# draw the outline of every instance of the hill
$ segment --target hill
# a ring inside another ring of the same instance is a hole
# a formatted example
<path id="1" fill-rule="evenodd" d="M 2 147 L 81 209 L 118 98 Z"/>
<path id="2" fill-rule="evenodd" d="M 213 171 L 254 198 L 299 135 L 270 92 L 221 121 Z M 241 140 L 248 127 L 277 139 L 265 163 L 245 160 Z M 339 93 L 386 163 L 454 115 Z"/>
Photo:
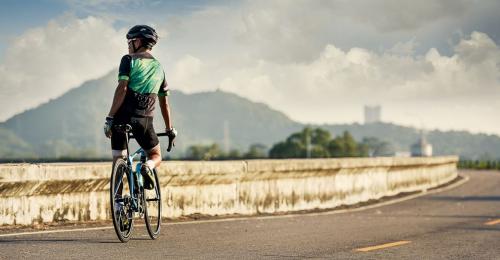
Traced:
<path id="1" fill-rule="evenodd" d="M 109 110 L 116 85 L 116 70 L 97 80 L 91 80 L 59 97 L 35 108 L 16 115 L 0 125 L 0 129 L 16 134 L 10 138 L 16 142 L 22 141 L 30 145 L 37 157 L 45 158 L 67 156 L 99 157 L 109 155 L 109 139 L 105 138 L 102 130 L 104 119 Z M 174 124 L 180 134 L 176 142 L 177 147 L 176 151 L 177 155 L 190 145 L 200 143 L 222 143 L 224 138 L 224 124 L 228 127 L 231 147 L 244 150 L 254 143 L 260 143 L 270 145 L 284 136 L 300 128 L 300 124 L 291 120 L 281 112 L 272 109 L 265 104 L 252 102 L 237 95 L 221 91 L 187 94 L 174 90 L 169 100 L 171 104 Z M 155 125 L 157 130 L 162 131 L 163 123 L 161 119 L 159 108 L 156 108 Z"/>
<path id="2" fill-rule="evenodd" d="M 13 132 L 7 129 L 0 127 L 0 158 L 3 159 L 21 158 L 28 157 L 36 157 L 36 155 L 31 145 L 30 145 L 23 140 Z"/>

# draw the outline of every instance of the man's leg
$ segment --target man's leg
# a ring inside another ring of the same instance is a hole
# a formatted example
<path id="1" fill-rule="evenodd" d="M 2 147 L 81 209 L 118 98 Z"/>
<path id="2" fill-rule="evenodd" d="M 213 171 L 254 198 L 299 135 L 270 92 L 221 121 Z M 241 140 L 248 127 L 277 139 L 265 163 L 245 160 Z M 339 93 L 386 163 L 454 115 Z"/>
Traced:
<path id="1" fill-rule="evenodd" d="M 162 160 L 161 153 L 160 144 L 158 144 L 147 152 L 148 157 L 148 161 L 146 163 L 150 169 L 156 168 L 160 166 Z"/>
<path id="2" fill-rule="evenodd" d="M 160 166 L 162 158 L 161 157 L 161 153 L 160 144 L 157 144 L 156 146 L 151 149 L 147 151 L 148 159 L 141 169 L 141 173 L 144 178 L 144 185 L 145 189 L 153 189 L 154 187 L 154 183 L 155 181 L 152 173 L 153 169 L 154 169 Z"/>
<path id="3" fill-rule="evenodd" d="M 148 157 L 148 159 L 141 169 L 141 173 L 144 178 L 144 187 L 147 189 L 152 189 L 154 186 L 154 178 L 152 172 L 153 169 L 160 166 L 161 160 L 161 155 L 160 144 L 157 136 L 154 130 L 152 117 L 148 117 L 144 118 L 134 118 L 132 119 L 134 135 L 136 139 L 139 144 L 145 151 Z"/>
<path id="4" fill-rule="evenodd" d="M 126 150 L 112 150 L 113 162 L 113 167 L 118 159 L 127 157 L 126 156 Z M 117 191 L 118 198 L 119 197 L 121 197 L 123 188 L 123 183 L 121 183 Z M 124 178 L 121 176 L 115 176 L 118 178 Z M 117 181 L 119 180 L 115 180 L 115 182 Z"/>
<path id="5" fill-rule="evenodd" d="M 112 130 L 111 143 L 113 162 L 113 166 L 119 158 L 126 158 L 127 156 L 127 141 L 125 132 L 117 131 L 117 129 L 113 128 Z"/>
<path id="6" fill-rule="evenodd" d="M 123 158 L 121 159 L 126 158 L 127 154 L 126 155 L 126 150 L 113 150 L 115 149 L 112 150 L 113 164 L 114 164 L 118 159 Z"/>
<path id="7" fill-rule="evenodd" d="M 126 145 L 126 138 L 125 133 L 116 131 L 113 127 L 111 139 L 111 143 L 113 162 L 113 167 L 114 167 L 117 160 L 121 158 L 126 158 L 127 154 Z M 123 183 L 121 181 L 120 185 L 117 190 L 117 196 L 120 197 L 122 196 L 123 187 Z M 116 182 L 120 181 L 118 179 L 123 178 L 123 176 L 116 176 L 117 180 L 114 181 Z"/>

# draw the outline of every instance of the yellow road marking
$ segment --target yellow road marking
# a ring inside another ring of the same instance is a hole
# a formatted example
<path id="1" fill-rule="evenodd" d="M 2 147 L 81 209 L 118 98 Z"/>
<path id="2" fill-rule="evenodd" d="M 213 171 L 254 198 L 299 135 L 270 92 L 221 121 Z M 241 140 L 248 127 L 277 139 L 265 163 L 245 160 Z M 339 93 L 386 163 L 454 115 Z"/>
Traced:
<path id="1" fill-rule="evenodd" d="M 356 251 L 361 252 L 365 252 L 382 249 L 392 247 L 398 246 L 411 243 L 411 241 L 400 241 L 396 242 L 388 243 L 385 244 L 374 246 L 362 248 L 356 249 Z"/>
<path id="2" fill-rule="evenodd" d="M 493 220 L 485 223 L 485 225 L 493 225 L 500 224 L 500 219 L 495 219 L 497 220 Z"/>

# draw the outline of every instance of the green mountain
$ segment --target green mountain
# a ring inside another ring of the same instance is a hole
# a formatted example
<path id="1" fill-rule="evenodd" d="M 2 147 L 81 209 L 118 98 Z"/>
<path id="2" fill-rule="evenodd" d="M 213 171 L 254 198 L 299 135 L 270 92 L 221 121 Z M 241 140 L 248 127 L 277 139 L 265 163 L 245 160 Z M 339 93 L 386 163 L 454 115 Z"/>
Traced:
<path id="1" fill-rule="evenodd" d="M 0 158 L 4 159 L 8 159 L 28 157 L 35 157 L 36 155 L 31 145 L 30 145 L 23 140 L 13 132 L 5 128 L 0 127 Z"/>
<path id="2" fill-rule="evenodd" d="M 47 158 L 70 157 L 82 158 L 97 157 L 110 157 L 110 141 L 104 136 L 102 128 L 105 116 L 109 110 L 116 85 L 116 70 L 99 79 L 91 80 L 57 98 L 39 106 L 19 114 L 0 124 L 0 159 L 17 158 Z M 224 133 L 227 128 L 231 148 L 246 151 L 251 144 L 260 143 L 270 148 L 273 144 L 283 140 L 293 132 L 300 130 L 304 125 L 293 121 L 283 114 L 262 103 L 255 103 L 231 93 L 217 91 L 189 94 L 174 90 L 170 98 L 174 125 L 179 130 L 179 136 L 176 140 L 177 146 L 171 156 L 180 157 L 189 146 L 195 144 L 210 144 L 215 142 L 222 146 L 224 142 Z M 435 130 L 427 132 L 427 140 L 434 146 L 434 154 L 439 155 L 457 154 L 470 159 L 483 158 L 500 158 L 500 137 L 495 135 L 473 134 L 462 131 L 450 131 L 446 132 Z M 420 135 L 416 129 L 388 123 L 377 123 L 373 124 L 341 124 L 312 126 L 327 129 L 334 135 L 338 135 L 347 130 L 359 141 L 364 137 L 376 137 L 381 140 L 391 143 L 396 151 L 408 151 L 410 145 L 416 141 Z M 156 108 L 155 125 L 158 132 L 162 131 L 163 124 L 158 107 Z"/>
<path id="3" fill-rule="evenodd" d="M 0 129 L 14 133 L 19 140 L 12 137 L 13 142 L 23 141 L 30 144 L 37 157 L 46 158 L 66 156 L 82 157 L 97 157 L 110 155 L 110 141 L 104 135 L 102 129 L 105 117 L 110 107 L 116 83 L 116 70 L 104 77 L 96 80 L 91 80 L 59 97 L 35 108 L 16 115 L 0 125 Z M 300 124 L 291 120 L 284 114 L 270 108 L 266 104 L 252 102 L 237 95 L 221 91 L 187 94 L 174 90 L 169 100 L 172 108 L 173 122 L 179 133 L 173 156 L 179 156 L 189 145 L 203 143 L 211 143 L 216 142 L 222 145 L 224 138 L 224 129 L 227 128 L 231 148 L 246 150 L 251 144 L 260 143 L 270 146 L 275 141 L 292 132 L 301 128 Z M 164 125 L 162 121 L 159 108 L 157 106 L 155 118 L 155 125 L 158 132 L 163 131 Z"/>

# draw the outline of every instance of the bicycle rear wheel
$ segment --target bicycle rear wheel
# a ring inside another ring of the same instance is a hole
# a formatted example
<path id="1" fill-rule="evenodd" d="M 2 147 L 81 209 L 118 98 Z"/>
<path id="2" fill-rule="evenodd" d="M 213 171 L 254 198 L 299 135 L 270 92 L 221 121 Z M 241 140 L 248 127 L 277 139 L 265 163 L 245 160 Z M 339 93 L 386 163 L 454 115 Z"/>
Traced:
<path id="1" fill-rule="evenodd" d="M 133 229 L 133 219 L 132 202 L 130 196 L 130 188 L 128 178 L 129 169 L 127 163 L 122 159 L 118 159 L 113 165 L 112 174 L 110 184 L 110 195 L 111 213 L 116 234 L 121 242 L 128 242 Z"/>
<path id="2" fill-rule="evenodd" d="M 158 177 L 156 169 L 153 169 L 154 181 L 154 188 L 150 190 L 144 189 L 145 214 L 144 215 L 147 230 L 151 239 L 155 239 L 159 237 L 161 226 L 161 212 L 162 208 L 161 197 L 161 191 Z"/>

